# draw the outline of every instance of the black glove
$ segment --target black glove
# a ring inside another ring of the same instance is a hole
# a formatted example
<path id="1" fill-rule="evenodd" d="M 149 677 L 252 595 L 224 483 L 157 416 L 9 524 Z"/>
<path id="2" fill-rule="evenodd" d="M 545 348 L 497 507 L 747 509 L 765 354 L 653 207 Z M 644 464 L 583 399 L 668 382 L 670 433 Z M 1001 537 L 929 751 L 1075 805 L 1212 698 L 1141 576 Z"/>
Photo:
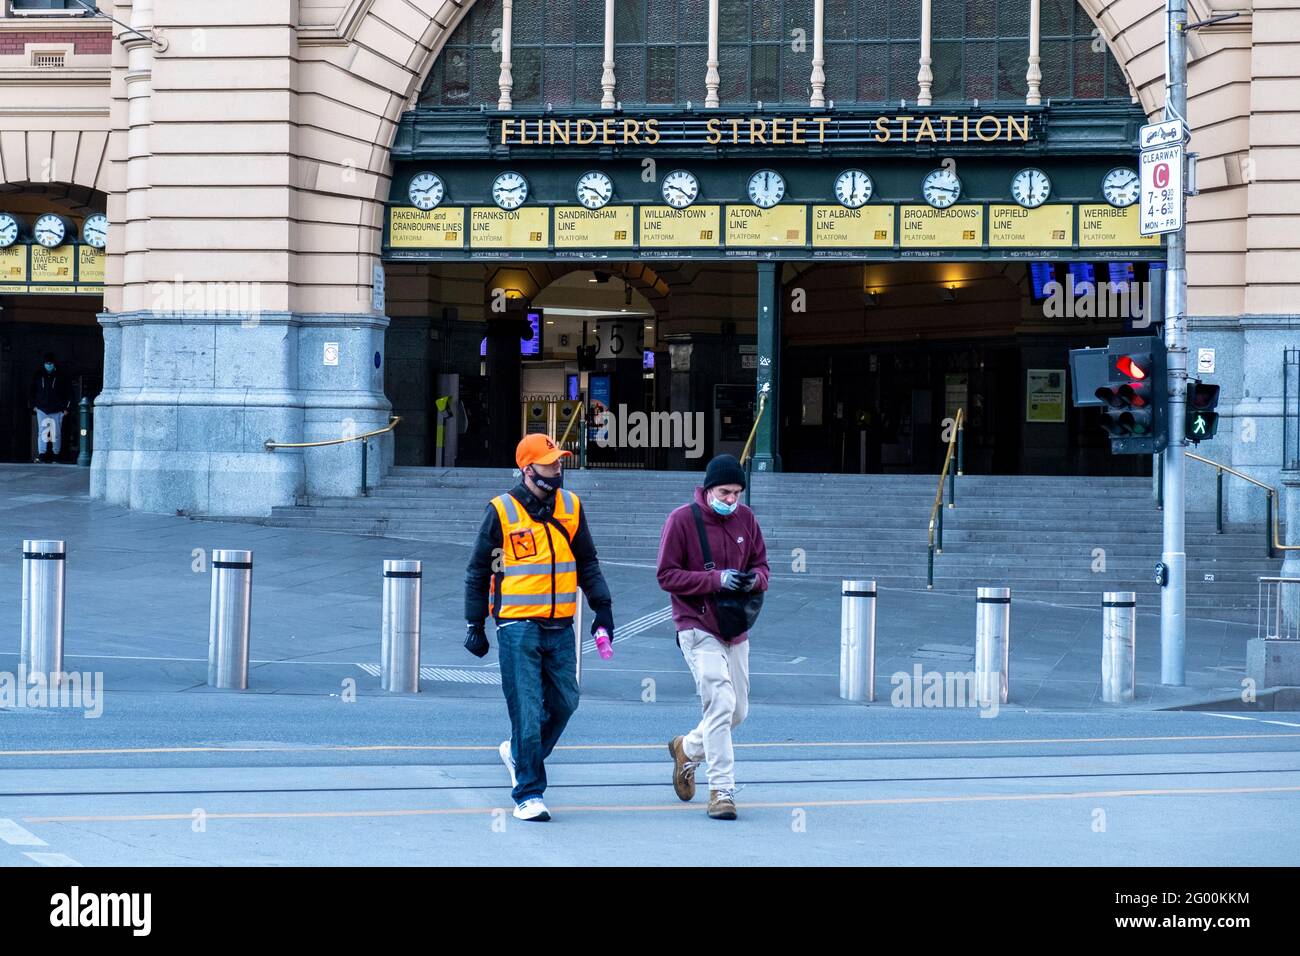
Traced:
<path id="1" fill-rule="evenodd" d="M 591 629 L 591 634 L 594 636 L 598 628 L 603 627 L 608 631 L 611 641 L 613 640 L 614 630 L 614 622 L 611 608 L 607 607 L 596 611 L 595 610 L 593 623 Z"/>
<path id="2" fill-rule="evenodd" d="M 757 581 L 757 576 L 756 572 L 742 572 L 740 585 L 741 589 L 748 591 L 753 590 Z"/>
<path id="3" fill-rule="evenodd" d="M 472 654 L 477 657 L 482 658 L 489 652 L 490 646 L 486 635 L 485 626 L 482 622 L 478 623 L 468 622 L 464 647 Z"/>

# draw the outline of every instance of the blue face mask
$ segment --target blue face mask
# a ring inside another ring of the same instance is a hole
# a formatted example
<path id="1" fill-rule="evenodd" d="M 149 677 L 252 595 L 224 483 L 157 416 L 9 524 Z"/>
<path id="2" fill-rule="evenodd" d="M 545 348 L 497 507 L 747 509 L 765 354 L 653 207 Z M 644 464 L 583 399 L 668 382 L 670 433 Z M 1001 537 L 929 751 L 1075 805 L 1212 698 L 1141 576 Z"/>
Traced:
<path id="1" fill-rule="evenodd" d="M 729 516 L 735 512 L 738 506 L 738 502 L 729 504 L 716 498 L 710 498 L 710 504 L 713 510 L 718 514 L 722 516 Z"/>
<path id="2" fill-rule="evenodd" d="M 52 373 L 55 369 L 55 364 L 46 362 L 44 365 L 45 372 L 50 372 Z"/>

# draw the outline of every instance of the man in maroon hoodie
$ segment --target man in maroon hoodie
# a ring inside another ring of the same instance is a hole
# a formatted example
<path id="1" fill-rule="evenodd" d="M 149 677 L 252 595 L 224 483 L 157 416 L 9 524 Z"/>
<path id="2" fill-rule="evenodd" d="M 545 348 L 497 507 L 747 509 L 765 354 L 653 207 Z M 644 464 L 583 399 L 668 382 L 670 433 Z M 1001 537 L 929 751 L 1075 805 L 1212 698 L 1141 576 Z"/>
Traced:
<path id="1" fill-rule="evenodd" d="M 695 796 L 694 771 L 699 762 L 707 760 L 710 791 L 708 814 L 712 819 L 736 819 L 732 730 L 744 720 L 749 706 L 748 632 L 729 639 L 720 637 L 712 596 L 723 590 L 767 590 L 769 571 L 762 534 L 753 512 L 738 500 L 745 487 L 745 472 L 736 457 L 722 454 L 708 463 L 703 486 L 696 489 L 693 503 L 675 509 L 668 517 L 661 537 L 657 574 L 660 587 L 670 594 L 678 644 L 694 678 L 701 699 L 703 718 L 693 731 L 670 740 L 669 749 L 674 762 L 673 785 L 678 797 L 687 802 Z M 715 568 L 707 571 L 695 519 L 696 510 L 701 515 Z"/>

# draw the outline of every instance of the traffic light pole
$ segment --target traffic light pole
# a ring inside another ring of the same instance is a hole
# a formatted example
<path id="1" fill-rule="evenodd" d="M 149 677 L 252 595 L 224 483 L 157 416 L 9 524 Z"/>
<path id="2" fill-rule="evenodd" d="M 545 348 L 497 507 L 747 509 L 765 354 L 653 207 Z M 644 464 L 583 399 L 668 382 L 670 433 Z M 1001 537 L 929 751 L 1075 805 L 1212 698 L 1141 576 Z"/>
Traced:
<path id="1" fill-rule="evenodd" d="M 1164 505 L 1163 513 L 1163 561 L 1168 570 L 1168 584 L 1161 589 L 1161 684 L 1177 686 L 1185 685 L 1186 596 L 1185 509 L 1185 456 L 1184 451 L 1188 353 L 1186 327 L 1186 224 L 1185 215 L 1182 229 L 1168 234 L 1164 330 L 1167 355 L 1168 411 L 1167 417 L 1168 441 L 1163 457 Z M 1165 120 L 1180 120 L 1187 130 L 1186 44 L 1187 0 L 1167 0 L 1167 46 Z"/>

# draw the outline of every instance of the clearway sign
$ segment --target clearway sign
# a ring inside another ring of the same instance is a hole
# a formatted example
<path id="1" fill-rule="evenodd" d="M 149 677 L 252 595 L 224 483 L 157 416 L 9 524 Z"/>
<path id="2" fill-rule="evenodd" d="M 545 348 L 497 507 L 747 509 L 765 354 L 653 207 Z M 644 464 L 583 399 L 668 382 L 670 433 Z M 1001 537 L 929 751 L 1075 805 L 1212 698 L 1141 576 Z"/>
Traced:
<path id="1" fill-rule="evenodd" d="M 1182 123 L 1176 120 L 1142 127 L 1139 135 L 1141 196 L 1140 203 L 1140 234 L 1147 235 L 1175 232 L 1183 228 L 1184 200 L 1183 172 L 1184 168 L 1184 128 Z"/>

